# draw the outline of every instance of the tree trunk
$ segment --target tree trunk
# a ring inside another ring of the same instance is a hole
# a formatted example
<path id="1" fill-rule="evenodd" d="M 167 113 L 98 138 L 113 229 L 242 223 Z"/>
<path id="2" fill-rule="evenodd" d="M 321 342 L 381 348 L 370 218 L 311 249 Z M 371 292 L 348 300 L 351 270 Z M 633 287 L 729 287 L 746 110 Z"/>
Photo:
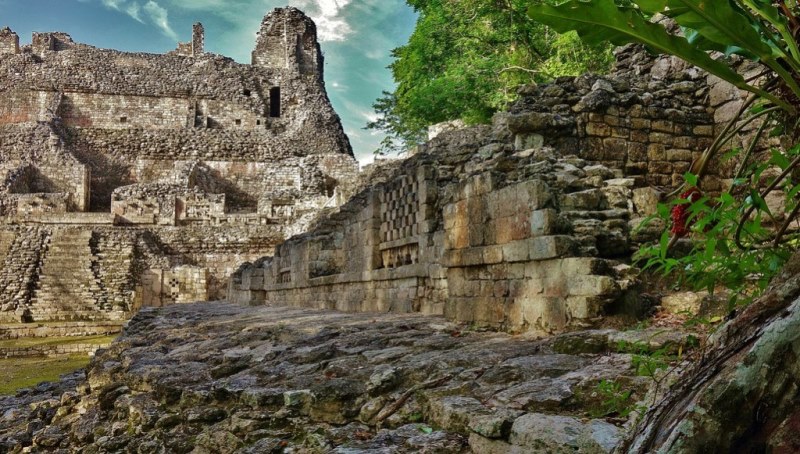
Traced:
<path id="1" fill-rule="evenodd" d="M 800 253 L 788 262 L 780 276 L 774 280 L 766 294 L 715 333 L 703 358 L 669 391 L 664 399 L 647 413 L 620 451 L 638 453 L 784 452 L 789 453 L 800 452 L 800 345 Z"/>

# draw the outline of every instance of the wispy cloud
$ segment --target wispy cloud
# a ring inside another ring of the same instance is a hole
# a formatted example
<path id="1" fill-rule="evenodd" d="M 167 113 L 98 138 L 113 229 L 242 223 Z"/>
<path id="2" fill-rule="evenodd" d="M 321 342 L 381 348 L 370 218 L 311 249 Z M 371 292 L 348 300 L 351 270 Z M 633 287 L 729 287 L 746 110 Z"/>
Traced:
<path id="1" fill-rule="evenodd" d="M 127 0 L 102 0 L 102 2 L 106 7 L 121 11 L 121 7 L 125 2 Z"/>
<path id="2" fill-rule="evenodd" d="M 166 9 L 154 1 L 151 0 L 145 3 L 143 8 L 150 18 L 153 23 L 167 36 L 177 41 L 178 37 L 169 24 L 168 13 Z"/>
<path id="3" fill-rule="evenodd" d="M 171 27 L 169 21 L 169 15 L 167 9 L 162 6 L 154 0 L 150 0 L 143 4 L 143 5 L 136 1 L 124 0 L 101 0 L 102 4 L 106 7 L 126 14 L 135 20 L 143 24 L 147 22 L 142 15 L 142 11 L 146 15 L 149 22 L 159 28 L 163 34 L 172 39 L 177 40 L 178 36 Z"/>
<path id="4" fill-rule="evenodd" d="M 140 4 L 136 2 L 133 2 L 125 7 L 125 12 L 134 19 L 141 23 L 144 23 L 144 20 L 142 19 L 140 14 L 141 8 Z"/>

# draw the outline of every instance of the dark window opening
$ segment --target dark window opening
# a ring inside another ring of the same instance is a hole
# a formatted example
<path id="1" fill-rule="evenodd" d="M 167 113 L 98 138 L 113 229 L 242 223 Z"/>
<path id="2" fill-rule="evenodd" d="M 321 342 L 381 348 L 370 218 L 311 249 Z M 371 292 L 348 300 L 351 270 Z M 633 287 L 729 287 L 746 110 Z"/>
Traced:
<path id="1" fill-rule="evenodd" d="M 235 125 L 240 126 L 242 123 L 241 119 L 236 119 L 235 121 Z"/>
<path id="2" fill-rule="evenodd" d="M 120 116 L 119 122 L 122 123 L 127 123 L 127 117 L 123 116 L 121 118 Z"/>
<path id="3" fill-rule="evenodd" d="M 281 116 L 281 109 L 280 88 L 276 87 L 270 89 L 270 117 L 276 118 Z"/>
<path id="4" fill-rule="evenodd" d="M 249 96 L 247 97 L 251 96 L 251 91 L 248 89 L 244 89 L 243 92 L 244 96 Z"/>
<path id="5" fill-rule="evenodd" d="M 257 120 L 256 122 L 257 126 L 260 126 L 261 124 L 261 120 Z"/>

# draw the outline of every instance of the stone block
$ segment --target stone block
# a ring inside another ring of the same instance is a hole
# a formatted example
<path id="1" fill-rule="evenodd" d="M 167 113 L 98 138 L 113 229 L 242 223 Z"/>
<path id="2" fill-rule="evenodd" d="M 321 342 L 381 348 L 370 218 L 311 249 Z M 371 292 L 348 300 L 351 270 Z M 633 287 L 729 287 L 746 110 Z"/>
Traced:
<path id="1" fill-rule="evenodd" d="M 458 297 L 454 298 L 450 298 L 445 302 L 444 313 L 445 317 L 456 322 L 470 322 L 474 321 L 474 298 L 468 297 Z"/>
<path id="2" fill-rule="evenodd" d="M 571 452 L 602 453 L 611 452 L 620 440 L 621 436 L 620 429 L 604 420 L 593 420 L 586 422 L 567 416 L 549 415 L 537 413 L 529 413 L 516 419 L 512 425 L 509 441 L 512 445 L 524 447 L 534 452 Z"/>
<path id="3" fill-rule="evenodd" d="M 483 249 L 483 263 L 488 264 L 495 264 L 503 262 L 503 248 L 499 246 L 488 246 Z"/>
<path id="4" fill-rule="evenodd" d="M 569 315 L 571 319 L 582 320 L 587 320 L 594 319 L 603 315 L 603 304 L 605 300 L 601 298 L 589 296 L 571 296 L 566 298 L 565 299 L 565 304 Z"/>
<path id="5" fill-rule="evenodd" d="M 466 225 L 458 225 L 446 231 L 445 241 L 446 239 L 445 247 L 448 249 L 461 249 L 469 247 L 469 227 Z"/>
<path id="6" fill-rule="evenodd" d="M 553 125 L 553 118 L 552 114 L 537 112 L 527 112 L 525 113 L 508 115 L 507 122 L 509 130 L 513 133 L 542 131 Z"/>
<path id="7" fill-rule="evenodd" d="M 558 214 L 555 209 L 543 209 L 541 210 L 536 210 L 531 213 L 530 222 L 530 232 L 532 237 L 550 235 L 557 232 Z"/>
<path id="8" fill-rule="evenodd" d="M 622 121 L 620 117 L 616 115 L 604 115 L 603 118 L 603 123 L 604 123 L 611 126 L 621 126 L 623 122 Z"/>
<path id="9" fill-rule="evenodd" d="M 685 149 L 692 149 L 696 148 L 697 141 L 694 137 L 686 136 L 675 137 L 673 144 L 676 148 Z"/>
<path id="10" fill-rule="evenodd" d="M 616 294 L 620 290 L 619 286 L 613 278 L 607 276 L 585 275 L 567 275 L 567 285 L 570 296 L 607 296 Z"/>
<path id="11" fill-rule="evenodd" d="M 470 248 L 462 250 L 462 264 L 465 266 L 474 266 L 483 264 L 483 254 L 484 248 Z"/>
<path id="12" fill-rule="evenodd" d="M 628 158 L 629 162 L 641 162 L 647 160 L 647 146 L 643 143 L 646 139 L 640 142 L 638 141 L 629 143 L 628 150 Z"/>
<path id="13" fill-rule="evenodd" d="M 609 137 L 611 134 L 611 129 L 609 125 L 605 123 L 595 122 L 588 122 L 585 129 L 587 135 L 602 137 Z"/>
<path id="14" fill-rule="evenodd" d="M 605 202 L 604 195 L 600 189 L 591 189 L 562 195 L 560 202 L 562 210 L 587 210 L 591 211 L 604 209 Z"/>
<path id="15" fill-rule="evenodd" d="M 692 159 L 692 154 L 691 150 L 681 149 L 667 149 L 666 152 L 666 161 L 681 161 L 690 162 Z"/>
<path id="16" fill-rule="evenodd" d="M 505 311 L 504 298 L 482 297 L 474 301 L 473 320 L 479 324 L 497 327 L 498 326 L 505 321 Z M 486 283 L 491 287 L 491 282 Z"/>
<path id="17" fill-rule="evenodd" d="M 700 125 L 694 127 L 692 131 L 694 135 L 699 136 L 710 137 L 714 135 L 714 127 L 710 125 Z"/>
<path id="18" fill-rule="evenodd" d="M 728 82 L 721 79 L 715 76 L 709 76 L 708 82 L 710 87 L 709 94 L 709 102 L 710 106 L 715 107 L 732 100 L 740 98 L 740 92 L 738 88 Z"/>
<path id="19" fill-rule="evenodd" d="M 651 120 L 643 118 L 638 118 L 634 117 L 631 121 L 631 125 L 634 130 L 645 130 L 650 129 L 651 125 Z"/>
<path id="20" fill-rule="evenodd" d="M 494 244 L 502 245 L 513 241 L 514 231 L 515 229 L 513 224 L 515 217 L 510 216 L 495 220 L 495 240 Z"/>
<path id="21" fill-rule="evenodd" d="M 430 404 L 430 422 L 445 430 L 456 432 L 467 432 L 470 424 L 470 419 L 482 415 L 491 415 L 492 411 L 476 399 L 471 397 L 455 396 L 444 396 L 431 399 Z"/>
<path id="22" fill-rule="evenodd" d="M 666 148 L 663 144 L 653 143 L 647 146 L 647 156 L 650 161 L 663 161 L 666 157 Z"/>
<path id="23" fill-rule="evenodd" d="M 675 124 L 671 121 L 665 120 L 653 120 L 651 123 L 651 130 L 658 132 L 673 133 L 675 128 Z"/>
<path id="24" fill-rule="evenodd" d="M 681 292 L 665 296 L 661 300 L 661 307 L 667 312 L 675 314 L 688 313 L 696 316 L 700 311 L 702 304 L 704 298 L 708 296 L 708 292 Z"/>
<path id="25" fill-rule="evenodd" d="M 628 140 L 616 137 L 603 139 L 604 152 L 603 150 L 603 156 L 605 160 L 625 160 L 627 155 Z"/>
<path id="26" fill-rule="evenodd" d="M 575 242 L 573 238 L 568 236 L 555 235 L 553 236 L 542 236 L 531 239 L 530 244 L 530 260 L 537 261 L 545 260 L 563 256 L 572 252 L 575 246 Z"/>
<path id="27" fill-rule="evenodd" d="M 550 333 L 563 330 L 566 326 L 568 318 L 566 307 L 563 298 L 557 297 L 535 296 L 518 298 L 519 310 L 522 319 L 521 322 L 536 330 L 541 332 Z"/>
<path id="28" fill-rule="evenodd" d="M 499 220 L 492 219 L 485 223 L 484 228 L 484 245 L 492 245 L 497 244 L 497 227 Z"/>
<path id="29" fill-rule="evenodd" d="M 529 260 L 531 251 L 530 240 L 521 240 L 502 245 L 503 255 L 504 262 L 520 262 Z"/>
<path id="30" fill-rule="evenodd" d="M 644 188 L 637 188 L 632 190 L 634 208 L 637 213 L 642 216 L 649 216 L 657 213 L 657 207 L 661 197 L 661 192 L 654 188 L 650 187 L 646 187 Z"/>
<path id="31" fill-rule="evenodd" d="M 658 143 L 663 144 L 666 146 L 672 146 L 673 137 L 672 135 L 660 132 L 651 132 L 649 135 L 649 141 L 652 143 Z"/>
<path id="32" fill-rule="evenodd" d="M 458 218 L 456 204 L 454 203 L 444 205 L 442 210 L 443 220 L 445 229 L 452 229 L 455 225 Z"/>
<path id="33" fill-rule="evenodd" d="M 482 224 L 489 220 L 489 215 L 486 204 L 486 200 L 484 197 L 477 195 L 473 195 L 466 200 L 468 222 L 471 224 Z"/>
<path id="34" fill-rule="evenodd" d="M 486 454 L 521 454 L 520 449 L 511 445 L 503 440 L 487 438 L 478 434 L 479 433 L 472 432 L 469 436 L 469 446 L 472 452 Z"/>
<path id="35" fill-rule="evenodd" d="M 539 134 L 517 134 L 515 137 L 514 147 L 516 151 L 531 149 L 540 148 L 544 146 L 544 137 Z"/>
<path id="36" fill-rule="evenodd" d="M 612 127 L 611 132 L 611 136 L 616 138 L 629 139 L 630 139 L 631 134 L 631 130 L 625 127 Z"/>
<path id="37" fill-rule="evenodd" d="M 544 182 L 540 180 L 530 180 L 519 184 L 512 187 L 516 189 L 517 196 L 516 199 L 518 204 L 512 213 L 515 214 L 524 209 L 534 210 L 543 208 L 551 201 L 552 197 L 549 186 Z"/>
<path id="38" fill-rule="evenodd" d="M 468 232 L 469 244 L 470 247 L 478 247 L 484 245 L 484 224 L 470 224 L 468 228 Z"/>
<path id="39" fill-rule="evenodd" d="M 492 193 L 487 196 L 488 209 L 489 215 L 491 219 L 498 219 L 512 216 L 517 213 L 520 203 L 514 186 L 510 187 L 507 187 Z"/>
<path id="40" fill-rule="evenodd" d="M 744 103 L 744 101 L 738 98 L 737 100 L 725 103 L 720 106 L 715 110 L 714 115 L 714 122 L 719 125 L 728 123 L 736 116 Z"/>
<path id="41" fill-rule="evenodd" d="M 650 161 L 648 164 L 648 173 L 655 175 L 668 175 L 672 173 L 672 163 L 667 161 Z"/>
<path id="42" fill-rule="evenodd" d="M 487 194 L 493 191 L 496 185 L 497 175 L 491 172 L 485 172 L 474 177 L 474 190 L 476 195 L 482 195 Z"/>

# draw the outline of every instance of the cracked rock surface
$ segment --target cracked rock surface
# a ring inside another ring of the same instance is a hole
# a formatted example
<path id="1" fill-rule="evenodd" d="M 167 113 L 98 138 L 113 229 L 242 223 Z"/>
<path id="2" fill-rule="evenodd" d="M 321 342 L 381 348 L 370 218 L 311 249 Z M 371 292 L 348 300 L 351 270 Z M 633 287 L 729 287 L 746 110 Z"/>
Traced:
<path id="1" fill-rule="evenodd" d="M 110 348 L 98 354 L 86 371 L 50 384 L 0 399 L 0 452 L 43 452 L 220 453 L 319 452 L 354 453 L 416 453 L 609 452 L 619 440 L 624 420 L 592 418 L 606 397 L 596 391 L 600 380 L 616 380 L 639 397 L 645 394 L 649 379 L 635 376 L 630 355 L 609 352 L 602 340 L 614 337 L 607 331 L 538 340 L 490 332 L 478 332 L 435 316 L 356 313 L 352 314 L 282 307 L 243 307 L 222 303 L 203 303 L 142 310 Z"/>

